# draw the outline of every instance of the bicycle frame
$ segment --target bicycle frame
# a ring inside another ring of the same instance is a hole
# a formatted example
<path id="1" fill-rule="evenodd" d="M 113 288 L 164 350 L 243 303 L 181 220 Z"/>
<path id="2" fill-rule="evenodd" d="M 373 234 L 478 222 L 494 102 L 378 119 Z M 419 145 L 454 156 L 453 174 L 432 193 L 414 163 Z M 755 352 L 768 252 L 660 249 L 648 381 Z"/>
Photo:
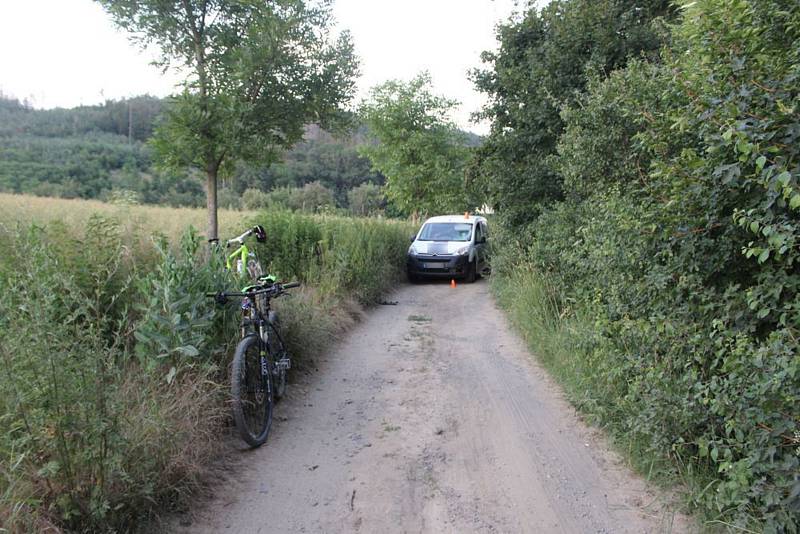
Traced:
<path id="1" fill-rule="evenodd" d="M 234 252 L 226 256 L 226 268 L 229 270 L 233 270 L 232 261 L 238 258 L 241 262 L 242 270 L 246 267 L 248 258 L 250 251 L 246 244 L 242 243 Z"/>
<path id="2" fill-rule="evenodd" d="M 239 276 L 249 272 L 254 281 L 259 279 L 263 274 L 262 268 L 258 260 L 254 251 L 249 248 L 245 242 L 247 238 L 254 234 L 259 242 L 263 242 L 265 238 L 264 228 L 258 225 L 227 241 L 226 248 L 237 245 L 237 248 L 231 253 L 225 255 L 225 265 L 228 271 L 236 271 Z"/>
<path id="3" fill-rule="evenodd" d="M 257 297 L 253 299 L 247 298 L 242 305 L 242 320 L 240 337 L 243 338 L 249 335 L 257 335 L 260 341 L 260 346 L 262 370 L 262 374 L 266 368 L 265 351 L 269 344 L 269 336 L 275 335 L 280 342 L 281 346 L 285 347 L 285 342 L 278 331 L 275 313 L 271 310 L 270 299 L 265 299 L 262 301 Z M 277 360 L 272 365 L 282 365 Z M 275 358 L 279 355 L 273 355 Z"/>

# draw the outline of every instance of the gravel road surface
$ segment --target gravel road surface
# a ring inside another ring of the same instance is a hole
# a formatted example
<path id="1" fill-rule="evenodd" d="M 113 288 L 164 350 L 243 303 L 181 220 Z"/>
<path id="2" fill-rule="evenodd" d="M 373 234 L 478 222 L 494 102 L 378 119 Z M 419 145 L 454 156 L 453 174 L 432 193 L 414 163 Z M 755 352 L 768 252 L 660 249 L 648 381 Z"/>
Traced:
<path id="1" fill-rule="evenodd" d="M 667 499 L 626 468 L 598 433 L 584 425 L 508 324 L 493 301 L 485 280 L 452 288 L 445 282 L 403 286 L 387 298 L 398 303 L 374 307 L 349 335 L 305 374 L 297 372 L 286 398 L 277 405 L 270 440 L 259 449 L 236 452 L 243 457 L 234 473 L 216 492 L 216 497 L 183 519 L 176 532 L 288 533 L 307 532 L 419 533 L 516 532 L 613 533 L 686 532 L 690 523 L 666 504 Z"/>

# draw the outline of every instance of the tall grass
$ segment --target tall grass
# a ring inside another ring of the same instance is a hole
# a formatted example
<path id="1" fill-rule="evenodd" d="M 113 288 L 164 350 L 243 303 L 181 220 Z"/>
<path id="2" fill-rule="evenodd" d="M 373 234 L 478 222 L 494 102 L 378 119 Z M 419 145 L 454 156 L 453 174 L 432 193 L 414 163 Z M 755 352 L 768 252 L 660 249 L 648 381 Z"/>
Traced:
<path id="1" fill-rule="evenodd" d="M 409 235 L 413 232 L 412 225 L 405 222 L 376 219 L 305 215 L 289 212 L 264 212 L 249 221 L 264 226 L 267 236 L 266 244 L 256 246 L 259 257 L 267 270 L 283 280 L 299 280 L 305 285 L 290 298 L 276 301 L 275 306 L 280 315 L 291 352 L 301 358 L 319 353 L 334 339 L 350 327 L 359 315 L 361 306 L 374 303 L 402 277 Z"/>
<path id="2" fill-rule="evenodd" d="M 631 428 L 631 415 L 641 411 L 635 400 L 627 395 L 632 376 L 616 365 L 614 343 L 602 334 L 597 322 L 602 313 L 592 308 L 592 303 L 581 303 L 564 297 L 549 274 L 524 261 L 520 261 L 512 268 L 495 273 L 492 279 L 492 289 L 500 305 L 506 312 L 515 329 L 523 338 L 533 354 L 561 386 L 570 402 L 593 424 L 604 429 L 614 445 L 623 455 L 631 467 L 649 480 L 665 486 L 702 487 L 709 482 L 709 474 L 681 461 L 675 450 L 671 456 L 654 453 L 647 437 Z"/>
<path id="3" fill-rule="evenodd" d="M 196 231 L 185 231 L 181 240 L 133 232 L 114 207 L 107 209 L 113 216 L 87 215 L 76 227 L 59 221 L 0 229 L 0 419 L 0 526 L 12 532 L 52 530 L 128 532 L 138 521 L 187 498 L 202 487 L 208 470 L 220 449 L 221 433 L 228 420 L 225 387 L 228 360 L 236 337 L 236 305 L 218 308 L 204 293 L 238 286 L 221 267 L 221 258 L 210 254 Z M 301 279 L 305 286 L 293 296 L 275 302 L 290 347 L 299 361 L 323 350 L 358 317 L 360 306 L 374 301 L 398 279 L 409 230 L 404 223 L 274 213 L 250 216 L 268 229 L 268 241 L 259 251 L 271 271 L 286 279 Z M 149 220 L 150 227 L 177 228 L 177 221 L 162 225 Z"/>
<path id="4" fill-rule="evenodd" d="M 500 304 L 506 311 L 512 323 L 539 360 L 561 384 L 572 402 L 589 413 L 596 413 L 597 408 L 606 404 L 605 392 L 594 387 L 590 378 L 600 371 L 593 359 L 582 357 L 592 348 L 603 341 L 595 335 L 590 311 L 571 302 L 563 300 L 554 285 L 550 283 L 546 274 L 540 272 L 530 264 L 520 263 L 511 272 L 499 273 L 492 278 L 492 288 Z"/>

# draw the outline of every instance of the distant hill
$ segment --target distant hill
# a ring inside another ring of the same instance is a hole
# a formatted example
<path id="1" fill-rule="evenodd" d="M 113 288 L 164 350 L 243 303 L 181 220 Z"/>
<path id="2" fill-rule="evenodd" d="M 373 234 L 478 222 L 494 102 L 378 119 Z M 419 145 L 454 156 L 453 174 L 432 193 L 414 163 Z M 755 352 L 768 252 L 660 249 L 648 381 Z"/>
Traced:
<path id="1" fill-rule="evenodd" d="M 19 100 L 0 95 L 0 191 L 70 198 L 107 199 L 122 190 L 135 192 L 141 202 L 179 206 L 201 206 L 206 203 L 201 180 L 187 174 L 166 174 L 155 169 L 146 141 L 150 138 L 161 114 L 168 104 L 167 100 L 145 95 L 123 100 L 109 100 L 100 105 L 38 110 Z M 384 176 L 371 170 L 370 162 L 358 154 L 358 146 L 368 142 L 368 132 L 362 126 L 346 136 L 336 136 L 315 125 L 307 125 L 305 139 L 285 154 L 282 161 L 267 167 L 239 165 L 232 180 L 226 180 L 220 191 L 220 205 L 238 207 L 238 199 L 246 189 L 253 188 L 267 192 L 279 187 L 300 187 L 312 182 L 319 182 L 332 191 L 339 206 L 346 206 L 348 191 L 364 183 L 383 184 Z M 481 137 L 464 131 L 467 145 L 474 146 L 481 143 Z"/>
<path id="2" fill-rule="evenodd" d="M 99 132 L 112 134 L 138 141 L 145 141 L 151 136 L 157 117 L 164 111 L 165 101 L 156 97 L 145 95 L 123 100 L 108 100 L 104 104 L 92 106 L 82 106 L 69 109 L 59 108 L 44 110 L 36 110 L 13 98 L 5 97 L 0 94 L 0 137 L 24 135 L 48 137 L 66 137 Z"/>

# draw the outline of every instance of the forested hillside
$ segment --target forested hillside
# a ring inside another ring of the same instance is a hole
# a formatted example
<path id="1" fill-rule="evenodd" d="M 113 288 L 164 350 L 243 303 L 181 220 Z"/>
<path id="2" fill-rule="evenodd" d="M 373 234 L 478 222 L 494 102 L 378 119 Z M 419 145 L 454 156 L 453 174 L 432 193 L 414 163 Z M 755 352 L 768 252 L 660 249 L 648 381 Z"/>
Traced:
<path id="1" fill-rule="evenodd" d="M 147 144 L 167 103 L 164 99 L 146 96 L 71 109 L 36 110 L 18 100 L 0 95 L 0 191 L 60 197 L 110 200 L 121 195 L 130 200 L 132 195 L 138 202 L 179 206 L 202 206 L 206 201 L 201 179 L 187 173 L 166 172 L 155 167 L 150 148 Z M 239 165 L 220 190 L 220 202 L 223 207 L 243 208 L 242 194 L 250 188 L 249 207 L 261 207 L 270 201 L 283 202 L 288 195 L 295 194 L 301 204 L 309 198 L 319 200 L 319 195 L 303 193 L 303 186 L 317 182 L 315 192 L 323 188 L 323 205 L 344 208 L 349 207 L 348 192 L 364 184 L 383 185 L 384 177 L 371 169 L 370 161 L 358 154 L 357 147 L 365 142 L 365 131 L 360 129 L 349 135 L 336 137 L 312 125 L 306 128 L 305 139 L 269 166 Z M 276 189 L 282 190 L 272 199 L 262 196 Z M 378 199 L 372 207 L 379 207 L 386 202 Z"/>
<path id="2" fill-rule="evenodd" d="M 491 134 L 479 152 L 476 168 L 500 215 L 503 241 L 495 266 L 499 296 L 535 350 L 565 384 L 575 404 L 613 433 L 646 473 L 676 478 L 688 489 L 690 502 L 713 524 L 744 531 L 797 532 L 800 527 L 800 294 L 798 233 L 800 104 L 800 6 L 793 0 L 700 0 L 692 2 L 601 0 L 558 0 L 499 29 L 500 52 L 484 55 L 487 67 L 474 73 L 474 82 L 491 99 L 483 114 L 494 121 Z"/>

